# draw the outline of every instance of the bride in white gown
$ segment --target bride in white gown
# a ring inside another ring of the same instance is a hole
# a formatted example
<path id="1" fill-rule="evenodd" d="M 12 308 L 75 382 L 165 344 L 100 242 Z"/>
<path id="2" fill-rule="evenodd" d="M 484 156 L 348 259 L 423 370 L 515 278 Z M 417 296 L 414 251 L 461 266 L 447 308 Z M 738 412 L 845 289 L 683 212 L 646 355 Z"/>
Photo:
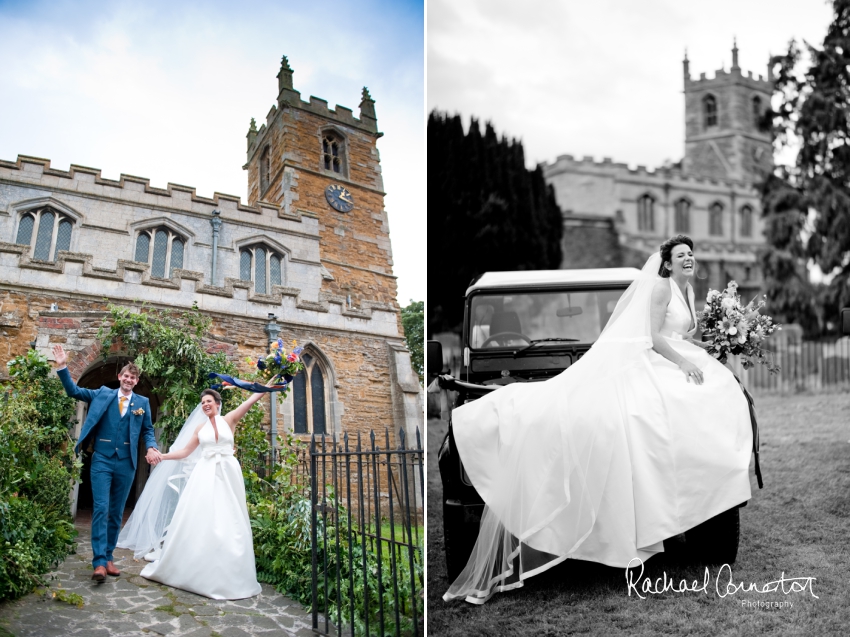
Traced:
<path id="1" fill-rule="evenodd" d="M 219 415 L 221 396 L 213 390 L 204 390 L 199 407 L 188 419 L 170 452 L 162 456 L 163 462 L 155 468 L 133 514 L 119 537 L 118 546 L 135 549 L 137 557 L 144 554 L 151 562 L 140 572 L 143 577 L 214 599 L 240 599 L 255 596 L 262 591 L 257 581 L 251 529 L 246 503 L 243 477 L 239 463 L 233 456 L 235 426 L 262 394 L 254 393 L 238 407 L 224 416 Z"/>
<path id="2" fill-rule="evenodd" d="M 679 235 L 664 244 L 661 251 L 650 257 L 641 274 L 623 295 L 600 338 L 582 359 L 556 377 L 544 382 L 511 384 L 453 411 L 454 440 L 470 480 L 486 504 L 477 541 L 467 565 L 443 599 L 461 598 L 483 604 L 493 593 L 522 586 L 524 580 L 571 557 L 626 568 L 635 557 L 644 560 L 663 550 L 663 542 L 751 498 L 748 468 L 753 439 L 747 402 L 732 373 L 693 339 L 696 330 L 693 291 L 688 281 L 696 268 L 691 239 Z"/>

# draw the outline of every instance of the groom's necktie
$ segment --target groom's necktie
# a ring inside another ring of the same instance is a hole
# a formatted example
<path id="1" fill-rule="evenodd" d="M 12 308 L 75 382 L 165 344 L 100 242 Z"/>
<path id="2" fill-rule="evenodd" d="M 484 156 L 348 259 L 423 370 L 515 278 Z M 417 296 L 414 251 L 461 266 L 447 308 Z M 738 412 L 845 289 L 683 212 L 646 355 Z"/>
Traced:
<path id="1" fill-rule="evenodd" d="M 122 416 L 123 416 L 124 409 L 124 405 L 127 399 L 128 398 L 124 396 L 120 396 L 119 399 L 119 411 Z"/>

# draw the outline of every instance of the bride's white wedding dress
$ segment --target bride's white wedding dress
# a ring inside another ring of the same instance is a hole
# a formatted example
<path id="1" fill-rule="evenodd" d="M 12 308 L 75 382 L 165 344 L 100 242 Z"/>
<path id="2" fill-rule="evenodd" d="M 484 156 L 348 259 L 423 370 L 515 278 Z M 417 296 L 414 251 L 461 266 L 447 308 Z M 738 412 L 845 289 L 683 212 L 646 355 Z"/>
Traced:
<path id="1" fill-rule="evenodd" d="M 214 599 L 241 599 L 259 594 L 261 589 L 256 577 L 252 537 L 245 496 L 243 477 L 238 461 L 233 457 L 233 435 L 227 421 L 217 415 L 218 442 L 212 424 L 207 420 L 198 433 L 200 444 L 200 457 L 183 489 L 167 530 L 159 559 L 146 566 L 141 573 L 143 577 Z"/>
<path id="2" fill-rule="evenodd" d="M 486 505 L 478 540 L 468 564 L 443 599 L 462 598 L 481 604 L 495 592 L 522 586 L 522 581 L 568 558 L 593 561 L 625 568 L 633 558 L 645 559 L 663 550 L 663 541 L 751 498 L 748 468 L 753 441 L 747 401 L 732 373 L 701 348 L 683 339 L 695 333 L 693 292 L 688 285 L 689 303 L 671 279 L 672 294 L 661 332 L 676 351 L 703 370 L 704 384 L 689 383 L 679 367 L 652 350 L 649 332 L 649 296 L 661 258 L 644 268 L 644 282 L 631 297 L 642 296 L 643 300 L 633 303 L 619 322 L 611 320 L 597 343 L 579 362 L 548 382 L 511 384 L 453 411 L 453 434 L 464 468 Z"/>

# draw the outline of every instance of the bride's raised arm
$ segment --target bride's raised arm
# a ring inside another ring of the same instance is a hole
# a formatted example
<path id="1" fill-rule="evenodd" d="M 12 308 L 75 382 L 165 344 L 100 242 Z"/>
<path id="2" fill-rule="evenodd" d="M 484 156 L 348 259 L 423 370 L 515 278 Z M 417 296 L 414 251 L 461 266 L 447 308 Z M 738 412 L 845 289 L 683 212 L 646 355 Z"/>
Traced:
<path id="1" fill-rule="evenodd" d="M 253 404 L 257 402 L 265 393 L 252 393 L 244 402 L 223 417 L 234 433 L 236 425 L 247 413 Z M 273 377 L 265 386 L 271 386 L 277 381 Z"/>

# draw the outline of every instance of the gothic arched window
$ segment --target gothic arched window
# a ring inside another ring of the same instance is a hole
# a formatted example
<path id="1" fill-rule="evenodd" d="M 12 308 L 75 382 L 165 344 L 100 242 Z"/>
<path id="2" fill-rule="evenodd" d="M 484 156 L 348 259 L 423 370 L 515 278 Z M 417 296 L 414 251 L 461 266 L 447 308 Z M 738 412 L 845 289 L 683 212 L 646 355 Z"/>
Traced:
<path id="1" fill-rule="evenodd" d="M 309 433 L 318 434 L 327 433 L 326 384 L 326 375 L 315 358 L 308 353 L 305 353 L 300 357 L 306 368 L 298 373 L 293 381 L 294 416 L 293 425 L 293 432 L 297 434 L 304 434 Z"/>
<path id="2" fill-rule="evenodd" d="M 690 202 L 686 199 L 679 199 L 675 204 L 674 231 L 678 233 L 690 233 Z"/>
<path id="3" fill-rule="evenodd" d="M 709 207 L 709 234 L 713 236 L 723 236 L 723 204 L 716 202 Z"/>
<path id="4" fill-rule="evenodd" d="M 334 130 L 330 129 L 322 132 L 322 166 L 324 170 L 343 175 L 347 174 L 346 172 L 345 142 L 342 136 Z"/>
<path id="5" fill-rule="evenodd" d="M 159 278 L 171 278 L 175 269 L 183 268 L 186 239 L 169 228 L 163 226 L 161 227 L 145 229 L 139 232 L 136 239 L 134 257 L 134 261 L 151 264 L 150 275 Z"/>
<path id="6" fill-rule="evenodd" d="M 758 128 L 760 123 L 762 111 L 762 104 L 761 99 L 758 95 L 752 98 L 752 103 L 753 123 L 754 127 Z"/>
<path id="7" fill-rule="evenodd" d="M 752 223 L 753 211 L 752 207 L 748 205 L 744 205 L 740 211 L 741 215 L 740 224 L 740 236 L 745 237 L 752 237 Z"/>
<path id="8" fill-rule="evenodd" d="M 263 151 L 260 159 L 259 170 L 260 192 L 260 196 L 264 195 L 269 186 L 270 180 L 270 148 L 267 144 Z"/>
<path id="9" fill-rule="evenodd" d="M 654 231 L 654 200 L 649 194 L 641 196 L 637 201 L 638 217 L 638 231 Z"/>
<path id="10" fill-rule="evenodd" d="M 73 222 L 71 218 L 48 208 L 27 212 L 23 214 L 20 220 L 16 237 L 16 244 L 29 246 L 33 244 L 33 237 L 35 237 L 35 243 L 32 253 L 32 259 L 47 261 L 55 261 L 60 250 L 70 250 Z"/>
<path id="11" fill-rule="evenodd" d="M 715 97 L 712 95 L 706 95 L 703 99 L 703 104 L 704 124 L 706 128 L 718 125 L 717 124 L 717 105 Z"/>
<path id="12" fill-rule="evenodd" d="M 282 285 L 284 265 L 283 261 L 284 257 L 279 253 L 263 244 L 257 244 L 241 248 L 240 253 L 240 279 L 246 281 L 253 281 L 255 294 L 270 294 L 273 285 Z"/>

